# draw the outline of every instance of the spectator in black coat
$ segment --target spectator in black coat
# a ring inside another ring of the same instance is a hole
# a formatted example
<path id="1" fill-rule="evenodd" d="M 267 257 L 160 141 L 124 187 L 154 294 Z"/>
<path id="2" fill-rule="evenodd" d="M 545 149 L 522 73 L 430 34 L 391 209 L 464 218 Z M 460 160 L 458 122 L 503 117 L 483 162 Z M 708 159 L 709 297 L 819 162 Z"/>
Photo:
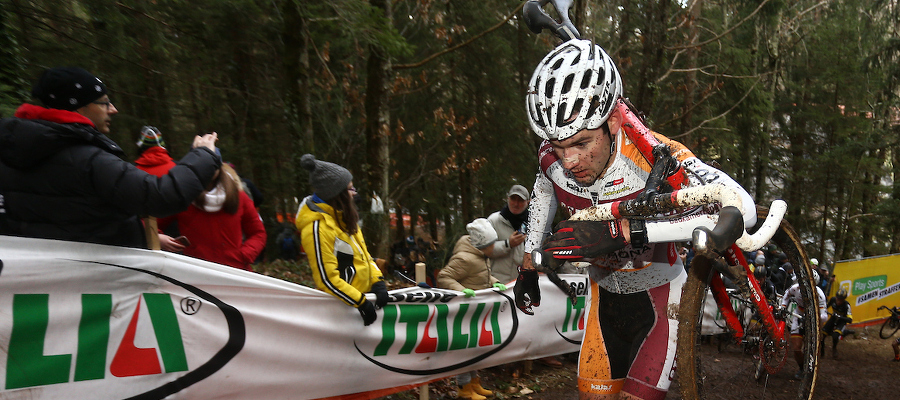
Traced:
<path id="1" fill-rule="evenodd" d="M 195 137 L 192 150 L 166 175 L 157 177 L 140 170 L 125 160 L 123 150 L 105 135 L 110 131 L 111 117 L 119 112 L 108 97 L 106 87 L 99 79 L 81 68 L 66 67 L 46 70 L 35 84 L 32 92 L 47 108 L 24 103 L 16 112 L 15 117 L 0 120 L 0 234 L 96 243 L 133 247 L 146 247 L 146 241 L 139 215 L 166 216 L 183 211 L 203 190 L 221 164 L 220 158 L 214 154 L 215 133 Z"/>

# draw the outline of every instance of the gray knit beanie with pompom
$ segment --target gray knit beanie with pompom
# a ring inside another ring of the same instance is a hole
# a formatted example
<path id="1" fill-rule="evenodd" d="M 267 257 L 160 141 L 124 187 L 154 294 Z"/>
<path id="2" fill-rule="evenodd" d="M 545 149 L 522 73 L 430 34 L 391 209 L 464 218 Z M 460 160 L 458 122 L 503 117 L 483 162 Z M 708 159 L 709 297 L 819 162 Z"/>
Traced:
<path id="1" fill-rule="evenodd" d="M 316 160 L 314 156 L 310 154 L 304 154 L 301 158 L 300 163 L 302 167 L 310 172 L 309 182 L 312 187 L 315 194 L 323 200 L 329 200 L 335 197 L 348 188 L 349 183 L 352 181 L 352 174 L 345 168 L 333 163 Z"/>

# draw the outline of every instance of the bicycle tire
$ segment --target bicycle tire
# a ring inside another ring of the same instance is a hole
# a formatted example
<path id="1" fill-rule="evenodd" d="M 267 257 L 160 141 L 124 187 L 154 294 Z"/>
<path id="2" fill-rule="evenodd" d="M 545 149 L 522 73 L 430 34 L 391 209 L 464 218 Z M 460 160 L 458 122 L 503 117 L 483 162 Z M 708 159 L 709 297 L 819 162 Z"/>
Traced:
<path id="1" fill-rule="evenodd" d="M 894 336 L 899 329 L 900 331 L 900 323 L 897 323 L 897 320 L 892 317 L 887 318 L 882 325 L 879 332 L 879 336 L 883 339 L 889 339 Z"/>
<path id="2" fill-rule="evenodd" d="M 707 399 L 724 392 L 741 393 L 743 398 L 749 399 L 776 398 L 811 399 L 814 391 L 818 365 L 818 317 L 815 305 L 806 307 L 802 315 L 805 332 L 802 342 L 803 352 L 803 376 L 799 379 L 794 379 L 795 368 L 785 367 L 775 375 L 760 371 L 760 354 L 751 355 L 741 352 L 729 358 L 703 345 L 699 339 L 703 320 L 703 307 L 712 270 L 710 261 L 702 257 L 695 257 L 692 261 L 682 295 L 678 319 L 677 358 L 677 382 L 681 397 L 685 399 Z M 807 305 L 817 304 L 816 296 L 808 258 L 799 236 L 787 221 L 783 221 L 771 241 L 787 255 L 801 284 L 801 295 Z M 757 207 L 759 226 L 769 213 L 765 207 Z M 788 366 L 796 365 L 791 354 Z"/>

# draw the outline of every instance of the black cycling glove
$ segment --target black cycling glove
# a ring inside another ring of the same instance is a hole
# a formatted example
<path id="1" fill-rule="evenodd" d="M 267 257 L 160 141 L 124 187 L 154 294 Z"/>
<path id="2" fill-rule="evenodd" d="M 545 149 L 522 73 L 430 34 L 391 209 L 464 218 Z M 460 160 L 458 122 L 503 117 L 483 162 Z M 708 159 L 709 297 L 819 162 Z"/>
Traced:
<path id="1" fill-rule="evenodd" d="M 561 222 L 557 227 L 557 231 L 547 239 L 541 248 L 557 259 L 571 259 L 594 258 L 604 254 L 611 253 L 622 248 L 627 244 L 620 221 L 575 221 L 567 220 Z"/>
<path id="2" fill-rule="evenodd" d="M 535 270 L 526 270 L 519 267 L 519 274 L 514 287 L 515 305 L 524 313 L 530 315 L 534 314 L 532 307 L 536 307 L 540 305 L 541 296 L 540 293 L 538 272 Z"/>
<path id="3" fill-rule="evenodd" d="M 379 281 L 371 286 L 371 292 L 375 294 L 376 298 L 375 305 L 376 309 L 380 309 L 384 307 L 388 303 L 389 297 L 386 287 L 385 281 Z"/>

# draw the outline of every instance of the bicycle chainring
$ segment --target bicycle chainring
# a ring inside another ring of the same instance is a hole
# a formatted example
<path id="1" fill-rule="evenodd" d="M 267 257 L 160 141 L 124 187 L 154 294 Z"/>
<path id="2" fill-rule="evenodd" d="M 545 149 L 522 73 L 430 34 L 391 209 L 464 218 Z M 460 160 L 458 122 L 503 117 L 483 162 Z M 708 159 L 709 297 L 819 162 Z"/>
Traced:
<path id="1" fill-rule="evenodd" d="M 766 337 L 759 342 L 760 360 L 769 375 L 773 375 L 779 372 L 783 367 L 788 357 L 789 347 L 787 340 L 779 340 Z"/>

